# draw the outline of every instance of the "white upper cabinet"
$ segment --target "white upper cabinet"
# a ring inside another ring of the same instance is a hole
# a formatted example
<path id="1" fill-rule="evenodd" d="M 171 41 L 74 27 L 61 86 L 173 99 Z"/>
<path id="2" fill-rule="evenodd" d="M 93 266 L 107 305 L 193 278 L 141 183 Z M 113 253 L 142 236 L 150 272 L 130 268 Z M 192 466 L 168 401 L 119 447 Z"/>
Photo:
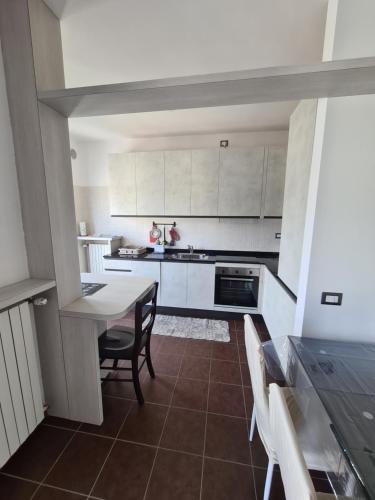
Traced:
<path id="1" fill-rule="evenodd" d="M 137 215 L 164 215 L 164 155 L 163 151 L 155 151 L 153 152 L 148 152 L 136 153 L 136 193 Z"/>
<path id="2" fill-rule="evenodd" d="M 267 164 L 265 176 L 264 201 L 263 215 L 267 217 L 282 217 L 286 166 L 286 162 L 287 146 L 269 146 L 267 153 Z"/>
<path id="3" fill-rule="evenodd" d="M 282 216 L 284 186 L 286 163 L 286 146 L 264 146 L 245 149 L 228 148 L 160 151 L 129 153 L 110 155 L 109 170 L 111 215 L 161 216 L 240 217 L 278 217 Z"/>
<path id="4" fill-rule="evenodd" d="M 109 183 L 110 205 L 111 215 L 136 215 L 136 153 L 125 153 L 123 154 L 113 154 L 109 156 Z"/>
<path id="5" fill-rule="evenodd" d="M 191 183 L 191 158 L 192 154 L 191 150 L 177 150 L 173 151 L 164 151 L 165 171 L 165 215 L 190 215 Z"/>
<path id="6" fill-rule="evenodd" d="M 201 149 L 192 151 L 192 172 L 191 195 L 191 215 L 196 216 L 216 216 L 218 213 L 218 191 L 219 169 L 219 150 L 209 150 Z"/>
<path id="7" fill-rule="evenodd" d="M 261 202 L 264 162 L 264 147 L 255 147 L 251 149 L 221 149 L 220 154 L 219 198 L 219 216 L 260 216 L 261 208 Z"/>

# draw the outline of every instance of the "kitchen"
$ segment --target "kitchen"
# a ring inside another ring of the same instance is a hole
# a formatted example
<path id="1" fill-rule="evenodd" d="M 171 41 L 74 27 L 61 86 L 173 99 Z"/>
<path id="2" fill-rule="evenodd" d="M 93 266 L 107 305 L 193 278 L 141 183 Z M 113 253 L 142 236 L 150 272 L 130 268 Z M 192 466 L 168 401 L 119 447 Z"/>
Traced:
<path id="1" fill-rule="evenodd" d="M 373 342 L 373 197 L 374 62 L 373 5 L 365 0 L 360 8 L 347 0 L 237 5 L 237 9 L 212 1 L 184 4 L 162 0 L 154 3 L 119 1 L 6 0 L 0 7 L 0 32 L 4 65 L 0 75 L 1 121 L 4 131 L 0 217 L 10 242 L 1 247 L 0 332 L 0 496 L 20 498 L 164 498 L 238 499 L 280 497 L 296 500 L 288 488 L 290 477 L 285 473 L 282 450 L 277 450 L 280 467 L 273 475 L 274 455 L 269 453 L 256 400 L 262 388 L 273 409 L 275 385 L 269 390 L 254 371 L 254 354 L 277 356 L 279 370 L 298 398 L 301 380 L 314 389 L 319 381 L 309 371 L 311 356 L 341 364 L 339 343 L 349 349 L 355 340 L 362 357 L 354 369 L 359 377 L 371 354 L 361 344 Z M 328 459 L 328 465 L 305 460 L 311 472 L 310 489 L 360 499 L 373 490 L 366 472 L 370 453 L 357 453 L 358 442 L 369 446 L 373 414 L 369 398 L 355 409 L 357 441 L 353 443 L 352 425 L 331 404 L 319 416 L 304 399 L 301 407 L 320 459 Z M 121 383 L 107 369 L 129 370 L 129 357 L 106 367 L 108 331 L 134 339 L 148 327 L 142 373 L 132 367 L 133 385 Z M 289 340 L 299 354 L 297 382 L 291 377 L 284 357 Z M 344 433 L 333 436 L 327 415 Z M 249 334 L 265 345 L 249 348 Z M 354 453 L 354 469 L 344 454 Z M 322 439 L 323 426 L 330 440 Z"/>

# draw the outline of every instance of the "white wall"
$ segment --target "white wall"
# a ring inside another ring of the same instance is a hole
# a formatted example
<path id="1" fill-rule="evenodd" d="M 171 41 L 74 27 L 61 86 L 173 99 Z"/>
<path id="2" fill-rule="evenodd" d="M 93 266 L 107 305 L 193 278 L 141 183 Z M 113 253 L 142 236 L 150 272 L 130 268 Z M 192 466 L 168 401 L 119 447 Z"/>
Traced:
<path id="1" fill-rule="evenodd" d="M 136 218 L 128 219 L 110 217 L 107 169 L 107 158 L 110 153 L 122 151 L 138 151 L 193 148 L 216 148 L 219 140 L 224 137 L 229 139 L 232 147 L 247 147 L 268 144 L 287 144 L 287 131 L 263 132 L 228 134 L 215 134 L 142 139 L 125 139 L 121 142 L 83 142 L 71 137 L 71 145 L 77 152 L 77 159 L 72 161 L 73 177 L 75 188 L 75 196 L 77 221 L 84 220 L 89 222 L 90 232 L 123 235 L 128 243 L 148 244 L 148 234 L 152 223 L 152 219 Z M 180 248 L 192 243 L 196 248 L 231 250 L 262 251 L 279 251 L 280 240 L 275 239 L 275 233 L 280 231 L 281 220 L 245 220 L 195 219 L 176 219 L 181 236 Z M 161 222 L 170 220 L 172 218 L 164 218 Z"/>
<path id="2" fill-rule="evenodd" d="M 187 0 L 67 0 L 63 11 L 61 24 L 66 82 L 67 86 L 77 86 L 140 80 L 245 69 L 270 66 L 317 62 L 321 56 L 327 0 L 287 0 L 267 2 L 256 0 Z"/>
<path id="3" fill-rule="evenodd" d="M 314 224 L 303 321 L 303 335 L 350 340 L 375 341 L 375 267 L 374 258 L 375 236 L 374 216 L 375 212 L 375 143 L 374 139 L 375 121 L 375 95 L 329 99 L 327 105 Z M 362 0 L 355 2 L 348 0 L 339 0 L 333 49 L 333 58 L 375 56 L 375 32 L 370 25 L 375 17 L 375 3 L 371 0 Z M 322 291 L 343 292 L 343 303 L 341 307 L 320 305 Z"/>
<path id="4" fill-rule="evenodd" d="M 26 252 L 23 229 L 15 161 L 15 157 L 7 97 L 1 46 L 0 47 L 0 165 L 0 226 L 1 230 L 0 247 L 0 287 L 29 277 Z"/>

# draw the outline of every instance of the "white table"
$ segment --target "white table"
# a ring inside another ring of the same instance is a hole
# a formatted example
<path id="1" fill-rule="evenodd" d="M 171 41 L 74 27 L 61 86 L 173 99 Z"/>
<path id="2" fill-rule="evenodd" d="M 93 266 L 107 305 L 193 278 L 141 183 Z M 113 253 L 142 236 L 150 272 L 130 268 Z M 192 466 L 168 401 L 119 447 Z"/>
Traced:
<path id="1" fill-rule="evenodd" d="M 61 309 L 60 316 L 68 397 L 69 419 L 99 425 L 103 422 L 103 414 L 98 347 L 98 337 L 107 327 L 107 321 L 123 318 L 134 307 L 136 302 L 141 298 L 152 288 L 154 281 L 147 278 L 127 276 L 115 276 L 104 274 L 96 274 L 82 273 L 81 282 L 103 283 L 107 284 L 93 295 L 79 298 L 70 304 Z"/>

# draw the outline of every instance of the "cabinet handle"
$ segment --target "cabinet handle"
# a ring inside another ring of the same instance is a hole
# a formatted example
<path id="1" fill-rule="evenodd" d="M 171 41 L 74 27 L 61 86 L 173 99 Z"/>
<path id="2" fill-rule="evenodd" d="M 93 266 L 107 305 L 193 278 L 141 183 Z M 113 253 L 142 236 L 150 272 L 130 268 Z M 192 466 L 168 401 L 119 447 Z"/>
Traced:
<path id="1" fill-rule="evenodd" d="M 231 278 L 227 277 L 221 277 L 220 279 L 223 281 L 239 281 L 250 282 L 254 282 L 254 278 L 239 278 L 235 277 Z"/>
<path id="2" fill-rule="evenodd" d="M 105 268 L 104 270 L 107 271 L 123 272 L 130 272 L 128 273 L 132 272 L 132 270 L 118 269 Z"/>

